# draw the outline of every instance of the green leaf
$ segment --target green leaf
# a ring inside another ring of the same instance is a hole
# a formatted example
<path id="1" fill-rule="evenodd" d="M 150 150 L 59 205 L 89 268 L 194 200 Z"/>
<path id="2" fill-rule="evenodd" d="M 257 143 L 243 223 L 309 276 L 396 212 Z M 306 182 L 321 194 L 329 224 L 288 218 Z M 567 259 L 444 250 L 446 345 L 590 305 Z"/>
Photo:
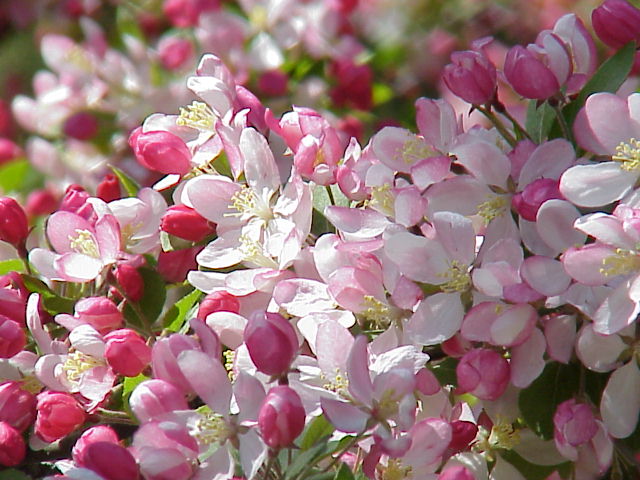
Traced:
<path id="1" fill-rule="evenodd" d="M 331 423 L 327 421 L 325 417 L 321 414 L 309 423 L 309 424 L 302 434 L 300 445 L 301 450 L 307 450 L 322 439 L 326 439 L 332 434 L 335 429 Z"/>
<path id="2" fill-rule="evenodd" d="M 373 104 L 376 106 L 389 102 L 390 100 L 394 98 L 394 92 L 392 88 L 385 84 L 381 83 L 377 83 L 373 85 L 372 92 L 372 96 Z"/>
<path id="3" fill-rule="evenodd" d="M 172 332 L 176 332 L 180 331 L 184 324 L 189 312 L 193 310 L 193 308 L 200 298 L 203 293 L 195 289 L 183 297 L 170 308 L 164 316 L 162 323 L 165 329 Z"/>
<path id="4" fill-rule="evenodd" d="M 572 365 L 563 365 L 556 362 L 548 363 L 541 375 L 527 388 L 520 392 L 518 403 L 525 422 L 536 434 L 546 440 L 553 439 L 553 416 L 559 404 L 572 397 L 578 389 L 579 377 L 579 367 Z"/>
<path id="5" fill-rule="evenodd" d="M 513 450 L 502 450 L 501 457 L 512 465 L 528 480 L 544 480 L 555 471 L 557 471 L 561 474 L 571 467 L 571 462 L 566 462 L 559 465 L 547 466 L 530 463 Z"/>
<path id="6" fill-rule="evenodd" d="M 21 277 L 26 288 L 33 293 L 39 293 L 42 298 L 42 303 L 47 312 L 53 315 L 60 313 L 73 313 L 76 300 L 58 295 L 49 288 L 44 282 L 33 276 L 22 273 Z"/>
<path id="7" fill-rule="evenodd" d="M 0 473 L 0 480 L 30 480 L 33 478 L 17 469 L 9 468 L 11 469 L 3 469 Z"/>
<path id="8" fill-rule="evenodd" d="M 142 277 L 144 282 L 144 291 L 143 296 L 139 302 L 140 309 L 145 316 L 150 325 L 156 320 L 162 311 L 166 298 L 166 286 L 164 280 L 156 270 L 144 267 L 138 270 Z"/>
<path id="9" fill-rule="evenodd" d="M 449 357 L 439 362 L 431 362 L 427 364 L 428 368 L 432 371 L 438 380 L 442 385 L 457 385 L 457 380 L 456 369 L 458 362 L 456 359 Z"/>
<path id="10" fill-rule="evenodd" d="M 346 463 L 342 463 L 340 467 L 336 473 L 334 477 L 334 480 L 354 480 L 354 476 L 353 473 L 349 467 Z"/>
<path id="11" fill-rule="evenodd" d="M 140 189 L 139 184 L 120 169 L 114 166 L 110 166 L 110 168 L 116 176 L 129 197 L 135 197 Z"/>
<path id="12" fill-rule="evenodd" d="M 144 40 L 144 35 L 137 21 L 135 13 L 132 8 L 126 5 L 122 5 L 117 8 L 116 17 L 116 23 L 117 29 L 121 36 L 128 35 L 136 38 L 140 40 Z"/>
<path id="13" fill-rule="evenodd" d="M 16 192 L 21 190 L 25 182 L 25 179 L 29 171 L 29 162 L 23 159 L 19 159 L 8 163 L 0 167 L 0 190 L 5 193 Z"/>
<path id="14" fill-rule="evenodd" d="M 536 108 L 537 101 L 530 101 L 528 106 L 526 122 L 526 129 L 534 142 L 540 144 L 547 138 L 555 119 L 556 121 L 555 113 L 552 107 L 546 102 Z"/>
<path id="15" fill-rule="evenodd" d="M 329 222 L 324 213 L 326 207 L 334 204 L 340 206 L 350 206 L 350 200 L 342 193 L 337 185 L 330 186 L 333 203 L 325 186 L 315 185 L 312 190 L 313 203 L 312 222 L 312 232 L 319 236 L 325 233 L 331 232 L 335 232 L 334 226 Z"/>
<path id="16" fill-rule="evenodd" d="M 306 469 L 310 465 L 315 465 L 318 460 L 333 452 L 338 446 L 339 442 L 336 441 L 328 443 L 324 442 L 316 445 L 307 450 L 301 452 L 297 455 L 295 457 L 287 469 L 285 475 L 285 480 L 292 480 Z"/>
<path id="17" fill-rule="evenodd" d="M 23 262 L 19 259 L 11 259 L 9 260 L 0 261 L 0 275 L 6 274 L 10 272 L 20 272 L 20 273 L 24 271 L 24 266 Z"/>
<path id="18" fill-rule="evenodd" d="M 137 375 L 139 376 L 131 377 L 125 377 L 123 383 L 123 397 L 128 398 L 136 387 L 141 383 L 146 380 L 150 378 L 142 374 Z"/>

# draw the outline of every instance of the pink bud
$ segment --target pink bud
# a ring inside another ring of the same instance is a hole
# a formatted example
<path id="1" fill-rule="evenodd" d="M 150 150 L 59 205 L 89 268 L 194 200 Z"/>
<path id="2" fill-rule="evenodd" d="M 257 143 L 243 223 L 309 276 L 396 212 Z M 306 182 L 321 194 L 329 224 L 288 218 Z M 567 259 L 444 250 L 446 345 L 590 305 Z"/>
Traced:
<path id="1" fill-rule="evenodd" d="M 75 306 L 75 314 L 80 320 L 89 324 L 103 334 L 119 327 L 122 325 L 124 318 L 122 313 L 113 301 L 105 297 L 88 297 L 78 301 Z"/>
<path id="2" fill-rule="evenodd" d="M 9 318 L 2 315 L 0 315 L 0 358 L 10 358 L 23 350 L 26 344 L 26 336 L 20 324 Z"/>
<path id="3" fill-rule="evenodd" d="M 138 162 L 148 169 L 167 174 L 176 174 L 183 175 L 190 171 L 191 165 L 191 154 L 187 146 L 181 138 L 167 131 L 158 131 L 142 132 L 140 127 L 133 131 L 129 139 L 129 144 L 133 150 Z"/>
<path id="4" fill-rule="evenodd" d="M 171 71 L 179 69 L 184 66 L 194 56 L 194 51 L 192 43 L 186 39 L 172 35 L 163 37 L 158 44 L 158 52 L 160 61 L 165 68 Z"/>
<path id="5" fill-rule="evenodd" d="M 451 422 L 452 439 L 449 445 L 449 449 L 456 453 L 466 450 L 470 443 L 475 439 L 478 429 L 477 425 L 468 421 L 456 420 Z"/>
<path id="6" fill-rule="evenodd" d="M 19 465 L 24 459 L 26 452 L 26 446 L 23 438 L 20 432 L 4 421 L 0 421 L 0 465 L 7 467 L 13 467 Z"/>
<path id="7" fill-rule="evenodd" d="M 129 264 L 124 263 L 120 263 L 115 266 L 113 272 L 114 276 L 126 296 L 133 302 L 138 302 L 142 297 L 144 293 L 144 281 L 141 275 L 136 268 Z"/>
<path id="8" fill-rule="evenodd" d="M 279 70 L 271 70 L 261 74 L 258 80 L 258 87 L 262 94 L 273 96 L 279 96 L 285 94 L 287 90 L 288 77 L 285 73 Z"/>
<path id="9" fill-rule="evenodd" d="M 472 51 L 465 51 L 461 52 L 454 52 L 451 56 L 452 63 L 446 66 L 443 71 L 443 79 L 448 88 L 456 95 L 466 101 L 474 105 L 482 105 L 491 102 L 494 98 L 497 86 L 497 76 L 495 66 L 485 56 L 478 52 Z"/>
<path id="10" fill-rule="evenodd" d="M 25 205 L 25 210 L 30 217 L 36 216 L 47 215 L 55 211 L 59 200 L 52 192 L 46 189 L 32 191 L 28 196 Z"/>
<path id="11" fill-rule="evenodd" d="M 66 119 L 63 129 L 65 135 L 72 138 L 85 141 L 93 138 L 97 134 L 99 126 L 96 117 L 90 113 L 86 112 L 79 112 Z"/>
<path id="12" fill-rule="evenodd" d="M 535 222 L 538 211 L 543 203 L 552 199 L 564 199 L 559 190 L 559 180 L 544 178 L 540 178 L 527 185 L 522 192 L 516 193 L 512 198 L 512 206 L 523 218 L 529 221 Z"/>
<path id="13" fill-rule="evenodd" d="M 510 370 L 508 362 L 497 352 L 493 350 L 479 348 L 466 353 L 462 358 L 456 368 L 456 373 L 458 381 L 458 393 L 464 393 L 468 392 L 481 399 L 486 400 L 494 400 L 500 397 L 504 392 L 508 384 L 510 376 Z"/>
<path id="14" fill-rule="evenodd" d="M 145 423 L 150 421 L 159 416 L 172 411 L 181 410 L 186 410 L 189 408 L 183 393 L 171 383 L 160 379 L 152 379 L 144 381 L 137 386 L 131 395 L 129 402 L 132 410 L 134 414 L 140 423 Z"/>
<path id="15" fill-rule="evenodd" d="M 0 138 L 0 165 L 5 164 L 23 155 L 24 153 L 20 147 L 12 141 L 6 138 Z"/>
<path id="16" fill-rule="evenodd" d="M 454 465 L 445 468 L 438 476 L 438 480 L 476 480 L 476 478 L 465 466 L 459 465 Z"/>
<path id="17" fill-rule="evenodd" d="M 198 253 L 203 249 L 200 245 L 195 247 L 167 252 L 163 251 L 159 254 L 157 270 L 167 283 L 175 283 L 182 282 L 186 279 L 187 275 L 190 270 L 197 270 L 198 267 L 195 258 Z"/>
<path id="18" fill-rule="evenodd" d="M 60 205 L 59 210 L 64 211 L 68 211 L 76 214 L 87 220 L 91 223 L 95 223 L 97 217 L 92 205 L 87 200 L 92 197 L 79 185 L 71 184 L 66 190 Z"/>
<path id="19" fill-rule="evenodd" d="M 197 318 L 205 321 L 209 314 L 220 311 L 225 311 L 238 314 L 240 309 L 240 302 L 235 296 L 225 291 L 217 291 L 206 295 L 200 304 L 197 314 Z"/>
<path id="20" fill-rule="evenodd" d="M 92 470 L 106 480 L 134 480 L 139 478 L 138 468 L 135 460 L 129 451 L 120 445 L 115 431 L 108 426 L 97 426 L 89 429 L 80 437 L 73 448 L 73 461 L 80 467 Z"/>
<path id="21" fill-rule="evenodd" d="M 103 179 L 98 185 L 96 189 L 96 196 L 106 202 L 110 202 L 121 198 L 122 196 L 120 185 L 118 180 L 116 176 L 112 174 L 106 174 Z"/>
<path id="22" fill-rule="evenodd" d="M 257 311 L 250 316 L 244 331 L 244 340 L 252 360 L 259 371 L 268 375 L 282 375 L 286 373 L 298 350 L 298 340 L 294 328 L 281 314 Z"/>
<path id="23" fill-rule="evenodd" d="M 350 59 L 337 60 L 331 65 L 330 70 L 331 74 L 335 79 L 337 83 L 330 93 L 332 99 L 337 106 L 350 106 L 360 110 L 370 111 L 372 104 L 372 89 L 373 73 L 370 66 L 365 64 L 356 64 Z"/>
<path id="24" fill-rule="evenodd" d="M 52 442 L 64 437 L 78 428 L 85 422 L 86 416 L 85 412 L 72 395 L 66 393 L 58 392 L 44 391 L 37 395 L 37 416 L 35 424 L 35 433 L 42 439 L 47 442 Z"/>
<path id="25" fill-rule="evenodd" d="M 0 316 L 5 316 L 23 326 L 25 325 L 26 311 L 26 304 L 29 293 L 24 284 L 20 275 L 16 272 L 10 272 L 0 277 Z"/>
<path id="26" fill-rule="evenodd" d="M 570 399 L 558 405 L 553 419 L 554 423 L 554 439 L 559 448 L 568 445 L 575 447 L 589 442 L 597 432 L 598 426 L 594 417 L 592 409 L 586 404 L 577 403 L 575 399 Z"/>
<path id="27" fill-rule="evenodd" d="M 131 377 L 137 376 L 148 366 L 151 361 L 151 347 L 149 347 L 141 336 L 131 329 L 121 329 L 110 332 L 104 337 L 105 343 L 105 357 L 108 363 L 116 374 Z"/>
<path id="28" fill-rule="evenodd" d="M 201 350 L 196 340 L 186 335 L 178 334 L 173 334 L 155 342 L 152 348 L 152 366 L 154 377 L 162 379 L 172 383 L 184 392 L 192 392 L 191 383 L 185 378 L 180 369 L 177 362 L 177 358 L 183 351 L 190 350 Z"/>
<path id="29" fill-rule="evenodd" d="M 290 446 L 297 436 L 303 431 L 305 422 L 305 412 L 299 395 L 292 389 L 285 385 L 280 385 L 270 389 L 262 404 L 259 412 L 258 423 L 263 440 L 270 448 L 280 448 Z"/>
<path id="30" fill-rule="evenodd" d="M 260 131 L 265 131 L 267 127 L 265 119 L 265 115 L 266 109 L 260 100 L 248 89 L 239 85 L 235 87 L 236 93 L 234 104 L 234 109 L 237 111 L 244 109 L 250 109 L 247 118 L 249 126 L 253 126 Z"/>
<path id="31" fill-rule="evenodd" d="M 199 214 L 196 210 L 185 205 L 174 205 L 167 209 L 161 220 L 161 230 L 180 238 L 194 242 L 199 242 L 215 232 L 215 225 L 210 222 Z"/>
<path id="32" fill-rule="evenodd" d="M 216 9 L 219 5 L 218 0 L 165 0 L 163 4 L 163 11 L 173 25 L 177 27 L 192 27 L 197 25 L 200 14 L 203 12 Z"/>
<path id="33" fill-rule="evenodd" d="M 560 86 L 558 80 L 551 69 L 544 64 L 542 60 L 536 57 L 530 50 L 519 45 L 516 45 L 510 49 L 505 58 L 504 73 L 508 81 L 516 92 L 526 98 L 543 100 L 552 96 L 559 90 Z"/>
<path id="34" fill-rule="evenodd" d="M 35 419 L 36 411 L 36 397 L 31 393 L 22 389 L 20 383 L 11 381 L 12 382 L 6 382 L 0 385 L 0 421 L 5 422 L 21 432 L 28 428 Z"/>
<path id="35" fill-rule="evenodd" d="M 28 235 L 29 231 L 27 218 L 25 213 L 21 206 L 13 198 L 7 197 L 0 197 L 0 240 L 8 243 L 17 248 L 24 243 Z"/>
<path id="36" fill-rule="evenodd" d="M 598 36 L 604 43 L 613 48 L 617 49 L 632 41 L 636 41 L 640 40 L 640 10 L 625 0 L 606 0 L 602 5 L 592 11 L 592 24 L 595 31 Z"/>

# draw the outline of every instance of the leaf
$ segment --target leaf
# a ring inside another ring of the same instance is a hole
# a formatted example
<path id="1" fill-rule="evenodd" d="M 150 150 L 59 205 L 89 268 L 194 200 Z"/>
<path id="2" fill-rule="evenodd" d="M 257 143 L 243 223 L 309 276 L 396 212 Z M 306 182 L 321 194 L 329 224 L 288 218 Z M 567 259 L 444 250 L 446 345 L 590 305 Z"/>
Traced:
<path id="1" fill-rule="evenodd" d="M 135 197 L 140 189 L 140 185 L 120 169 L 114 166 L 110 166 L 110 168 L 116 176 L 129 197 Z"/>
<path id="2" fill-rule="evenodd" d="M 392 88 L 385 84 L 381 83 L 377 83 L 373 85 L 372 94 L 373 105 L 377 106 L 388 102 L 394 98 L 394 92 Z"/>
<path id="3" fill-rule="evenodd" d="M 18 259 L 11 259 L 9 260 L 0 261 L 0 275 L 4 275 L 10 272 L 24 272 L 24 266 L 22 261 Z"/>
<path id="4" fill-rule="evenodd" d="M 333 452 L 338 446 L 339 442 L 335 441 L 331 442 L 324 442 L 314 446 L 307 450 L 301 452 L 295 457 L 285 472 L 285 480 L 292 480 L 306 469 L 310 465 L 315 465 L 318 460 Z"/>
<path id="5" fill-rule="evenodd" d="M 331 423 L 327 421 L 322 413 L 311 421 L 303 433 L 300 445 L 301 450 L 307 450 L 310 448 L 320 440 L 331 435 L 335 429 Z"/>
<path id="6" fill-rule="evenodd" d="M 73 313 L 76 300 L 58 295 L 54 292 L 43 282 L 37 278 L 26 274 L 22 274 L 21 277 L 26 288 L 33 293 L 39 293 L 42 299 L 42 303 L 46 311 L 53 315 L 60 313 Z"/>
<path id="7" fill-rule="evenodd" d="M 164 281 L 157 271 L 149 268 L 140 268 L 139 271 L 144 281 L 144 291 L 143 296 L 139 302 L 140 309 L 145 316 L 150 325 L 156 320 L 162 311 L 166 298 L 166 286 Z"/>
<path id="8" fill-rule="evenodd" d="M 526 122 L 526 129 L 534 142 L 540 144 L 547 138 L 556 118 L 552 107 L 546 102 L 536 108 L 537 102 L 535 101 L 530 101 L 528 106 Z"/>
<path id="9" fill-rule="evenodd" d="M 116 17 L 116 24 L 118 32 L 122 36 L 128 35 L 136 38 L 140 40 L 144 40 L 144 35 L 136 19 L 136 15 L 128 5 L 122 5 L 117 8 Z"/>
<path id="10" fill-rule="evenodd" d="M 513 450 L 501 450 L 501 457 L 512 465 L 528 480 L 543 480 L 550 476 L 554 471 L 558 471 L 561 475 L 572 466 L 571 462 L 566 462 L 559 465 L 547 466 L 539 465 L 531 463 L 526 460 Z"/>
<path id="11" fill-rule="evenodd" d="M 457 380 L 456 369 L 458 362 L 456 359 L 449 357 L 437 363 L 431 362 L 427 364 L 428 368 L 432 371 L 442 386 L 443 385 L 457 385 Z"/>
<path id="12" fill-rule="evenodd" d="M 195 289 L 183 297 L 170 308 L 164 316 L 162 322 L 164 329 L 172 332 L 176 332 L 180 331 L 184 324 L 189 312 L 191 311 L 200 298 L 202 294 L 199 290 Z"/>
<path id="13" fill-rule="evenodd" d="M 577 392 L 580 372 L 578 367 L 573 365 L 563 365 L 556 362 L 548 363 L 541 375 L 527 388 L 520 392 L 518 403 L 525 422 L 536 434 L 546 440 L 552 439 L 554 427 L 553 422 L 553 416 L 559 404 L 572 397 Z"/>
<path id="14" fill-rule="evenodd" d="M 335 232 L 335 228 L 324 215 L 325 208 L 333 204 L 341 206 L 350 206 L 350 200 L 342 193 L 337 185 L 330 186 L 331 192 L 334 202 L 332 202 L 326 187 L 321 185 L 315 185 L 312 190 L 313 203 L 312 222 L 312 232 L 318 236 L 330 232 Z"/>
<path id="15" fill-rule="evenodd" d="M 29 162 L 23 159 L 19 159 L 8 163 L 0 167 L 0 190 L 5 193 L 21 191 L 26 176 L 29 170 Z"/>
<path id="16" fill-rule="evenodd" d="M 33 478 L 17 469 L 9 468 L 11 469 L 3 469 L 0 473 L 0 480 L 30 480 Z"/>
<path id="17" fill-rule="evenodd" d="M 123 404 L 125 409 L 131 416 L 135 418 L 131 409 L 129 402 L 130 397 L 132 393 L 139 384 L 146 380 L 150 378 L 140 373 L 137 377 L 125 377 L 123 382 L 122 399 Z"/>
<path id="18" fill-rule="evenodd" d="M 342 463 L 339 469 L 336 473 L 334 479 L 335 480 L 354 480 L 354 476 L 353 473 L 349 467 L 346 463 Z"/>

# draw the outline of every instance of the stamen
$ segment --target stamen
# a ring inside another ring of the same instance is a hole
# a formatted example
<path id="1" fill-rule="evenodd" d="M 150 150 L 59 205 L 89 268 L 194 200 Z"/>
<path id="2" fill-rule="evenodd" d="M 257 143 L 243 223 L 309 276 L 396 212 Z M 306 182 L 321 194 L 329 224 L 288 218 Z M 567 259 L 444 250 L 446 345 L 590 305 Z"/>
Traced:
<path id="1" fill-rule="evenodd" d="M 626 171 L 640 171 L 640 142 L 634 138 L 631 138 L 628 143 L 622 142 L 616 147 L 616 153 L 612 156 L 612 160 L 621 163 L 621 168 Z"/>
<path id="2" fill-rule="evenodd" d="M 232 434 L 232 431 L 223 416 L 210 411 L 200 413 L 200 417 L 196 422 L 194 429 L 192 433 L 199 443 L 203 445 L 209 445 L 213 443 L 223 444 Z"/>
<path id="3" fill-rule="evenodd" d="M 603 267 L 600 268 L 599 272 L 606 276 L 625 275 L 634 273 L 640 270 L 640 256 L 635 252 L 618 248 L 617 248 L 614 255 L 608 256 L 602 260 Z"/>
<path id="4" fill-rule="evenodd" d="M 44 386 L 35 375 L 28 375 L 21 379 L 20 384 L 21 389 L 31 393 L 36 394 L 40 392 L 44 387 Z"/>
<path id="5" fill-rule="evenodd" d="M 411 139 L 407 140 L 403 145 L 394 152 L 394 160 L 396 161 L 401 160 L 410 165 L 415 163 L 423 159 L 434 155 L 433 151 L 423 139 L 414 135 Z"/>
<path id="6" fill-rule="evenodd" d="M 365 202 L 365 206 L 369 206 L 388 216 L 394 216 L 395 212 L 394 203 L 395 205 L 395 199 L 391 190 L 391 186 L 388 184 L 371 187 L 370 195 L 370 199 Z"/>
<path id="7" fill-rule="evenodd" d="M 67 378 L 72 384 L 77 385 L 81 380 L 83 373 L 93 368 L 106 365 L 104 361 L 78 351 L 75 351 L 68 354 L 67 358 L 62 368 Z"/>
<path id="8" fill-rule="evenodd" d="M 338 394 L 339 395 L 346 398 L 348 396 L 348 392 L 349 382 L 347 377 L 341 373 L 340 369 L 336 367 L 335 369 L 335 373 L 333 380 L 327 381 L 327 383 L 323 384 L 323 388 Z M 321 373 L 321 379 L 328 380 L 327 376 Z"/>
<path id="9" fill-rule="evenodd" d="M 387 465 L 382 474 L 382 480 L 402 480 L 412 476 L 412 466 L 403 466 L 400 459 L 389 459 Z"/>
<path id="10" fill-rule="evenodd" d="M 437 275 L 448 280 L 439 286 L 443 293 L 464 292 L 468 290 L 471 284 L 471 277 L 469 271 L 469 267 L 454 259 L 450 264 L 450 268 L 445 272 Z"/>
<path id="11" fill-rule="evenodd" d="M 244 261 L 250 262 L 259 266 L 275 269 L 279 268 L 278 264 L 271 258 L 265 255 L 262 245 L 257 242 L 246 235 L 242 235 L 239 239 L 240 243 L 240 250 L 244 257 Z"/>
<path id="12" fill-rule="evenodd" d="M 87 230 L 75 229 L 76 236 L 68 236 L 70 243 L 70 248 L 76 252 L 95 258 L 100 258 L 98 247 L 91 233 Z"/>
<path id="13" fill-rule="evenodd" d="M 507 210 L 508 203 L 506 195 L 490 195 L 486 201 L 478 205 L 478 215 L 484 218 L 485 224 L 489 224 L 493 219 L 503 215 Z"/>
<path id="14" fill-rule="evenodd" d="M 224 366 L 228 373 L 228 377 L 232 382 L 235 378 L 235 374 L 233 370 L 234 366 L 235 356 L 235 350 L 227 350 L 222 353 L 225 359 Z"/>
<path id="15" fill-rule="evenodd" d="M 176 124 L 179 126 L 185 126 L 202 131 L 214 132 L 215 118 L 214 113 L 208 105 L 202 102 L 197 101 L 193 101 L 192 104 L 185 107 L 181 107 L 179 116 L 176 120 Z"/>
<path id="16" fill-rule="evenodd" d="M 389 326 L 391 318 L 391 311 L 390 307 L 374 297 L 370 295 L 364 295 L 363 306 L 367 307 L 357 315 L 365 320 L 370 322 L 372 327 L 379 328 L 385 328 Z"/>
<path id="17" fill-rule="evenodd" d="M 256 217 L 261 219 L 266 222 L 274 218 L 273 212 L 269 204 L 257 196 L 255 191 L 248 186 L 244 186 L 231 197 L 231 207 L 238 211 L 235 213 L 228 213 L 224 216 L 233 216 L 249 218 Z"/>

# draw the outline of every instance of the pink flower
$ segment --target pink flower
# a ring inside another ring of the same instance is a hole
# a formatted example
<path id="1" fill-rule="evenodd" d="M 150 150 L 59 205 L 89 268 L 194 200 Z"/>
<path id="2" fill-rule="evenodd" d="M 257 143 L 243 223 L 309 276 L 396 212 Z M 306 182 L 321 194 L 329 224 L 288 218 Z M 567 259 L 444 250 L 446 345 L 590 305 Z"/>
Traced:
<path id="1" fill-rule="evenodd" d="M 458 388 L 460 393 L 464 393 L 468 392 L 481 399 L 486 400 L 494 400 L 500 397 L 504 392 L 509 382 L 510 376 L 510 371 L 508 362 L 497 352 L 493 350 L 479 348 L 466 353 L 462 358 L 456 368 L 456 373 L 458 380 Z"/>
<path id="2" fill-rule="evenodd" d="M 244 340 L 252 360 L 258 370 L 268 375 L 285 375 L 298 350 L 298 340 L 293 326 L 281 314 L 257 311 L 249 317 L 247 325 L 244 331 Z"/>
<path id="3" fill-rule="evenodd" d="M 72 453 L 75 464 L 99 474 L 104 480 L 121 480 L 128 479 L 135 480 L 139 478 L 138 467 L 134 458 L 128 450 L 120 445 L 116 432 L 108 426 L 97 426 L 86 430 L 74 445 Z"/>
<path id="4" fill-rule="evenodd" d="M 159 42 L 157 47 L 160 60 L 163 66 L 168 70 L 177 70 L 186 66 L 189 61 L 193 58 L 194 52 L 193 44 L 187 39 L 172 35 L 173 36 L 164 36 Z"/>
<path id="5" fill-rule="evenodd" d="M 169 412 L 188 409 L 188 405 L 186 399 L 185 394 L 172 384 L 167 381 L 159 379 L 149 379 L 139 384 L 132 393 L 129 402 L 132 410 L 137 419 L 143 424 L 160 417 Z"/>
<path id="6" fill-rule="evenodd" d="M 134 331 L 130 329 L 123 329 L 110 332 L 104 337 L 105 341 L 105 358 L 110 366 L 116 374 L 132 377 L 139 375 L 150 363 L 152 358 L 151 349 L 142 337 Z"/>
<path id="7" fill-rule="evenodd" d="M 270 389 L 261 406 L 258 419 L 258 423 L 262 437 L 266 444 L 272 448 L 278 449 L 292 445 L 293 441 L 300 434 L 304 428 L 305 422 L 305 412 L 299 395 L 292 389 L 285 385 L 279 385 Z"/>
<path id="8" fill-rule="evenodd" d="M 215 225 L 203 217 L 195 210 L 184 205 L 175 205 L 168 208 L 161 220 L 161 230 L 180 238 L 188 240 L 196 243 L 201 241 L 206 237 L 212 235 L 215 231 Z"/>
<path id="9" fill-rule="evenodd" d="M 11 381 L 0 384 L 0 421 L 5 422 L 21 432 L 28 428 L 35 419 L 36 411 L 36 398 L 33 394 L 22 389 L 20 383 Z"/>
<path id="10" fill-rule="evenodd" d="M 497 82 L 497 76 L 495 66 L 485 56 L 478 52 L 472 51 L 466 51 L 462 52 L 454 52 L 451 56 L 452 63 L 446 66 L 443 71 L 443 79 L 448 88 L 457 96 L 470 103 L 476 105 L 482 105 L 491 102 L 496 94 Z"/>
<path id="11" fill-rule="evenodd" d="M 580 446 L 591 440 L 596 433 L 598 429 L 592 410 L 587 404 L 583 404 L 577 403 L 575 399 L 571 399 L 559 404 L 553 417 L 554 425 L 554 439 L 559 449 L 567 445 L 574 447 Z"/>
<path id="12" fill-rule="evenodd" d="M 85 412 L 71 394 L 59 392 L 44 391 L 38 395 L 37 406 L 37 416 L 35 426 L 35 433 L 46 442 L 52 442 L 64 437 L 78 428 L 85 422 L 86 418 Z"/>
<path id="13" fill-rule="evenodd" d="M 0 465 L 7 467 L 13 467 L 19 465 L 23 460 L 26 454 L 26 446 L 20 432 L 4 421 L 0 421 Z"/>
<path id="14" fill-rule="evenodd" d="M 134 152 L 137 160 L 145 167 L 151 170 L 167 174 L 175 174 L 184 175 L 191 169 L 191 154 L 187 146 L 181 138 L 167 131 L 149 131 L 143 132 L 141 128 L 137 128 L 131 135 L 129 139 L 129 143 Z"/>
<path id="15" fill-rule="evenodd" d="M 620 48 L 631 41 L 636 41 L 640 40 L 640 10 L 624 0 L 606 0 L 603 4 L 592 11 L 592 22 L 594 30 L 600 39 L 606 44 L 613 48 Z"/>
<path id="16" fill-rule="evenodd" d="M 20 324 L 0 314 L 0 358 L 10 358 L 22 351 L 26 344 L 26 336 Z"/>
<path id="17" fill-rule="evenodd" d="M 90 325 L 102 334 L 104 334 L 121 326 L 124 320 L 123 315 L 114 302 L 108 298 L 104 297 L 87 297 L 78 301 L 75 306 L 75 315 L 82 323 L 86 323 Z"/>
<path id="18" fill-rule="evenodd" d="M 29 232 L 28 224 L 26 214 L 22 208 L 13 198 L 7 197 L 0 197 L 0 240 L 8 243 L 17 248 L 23 246 Z"/>

